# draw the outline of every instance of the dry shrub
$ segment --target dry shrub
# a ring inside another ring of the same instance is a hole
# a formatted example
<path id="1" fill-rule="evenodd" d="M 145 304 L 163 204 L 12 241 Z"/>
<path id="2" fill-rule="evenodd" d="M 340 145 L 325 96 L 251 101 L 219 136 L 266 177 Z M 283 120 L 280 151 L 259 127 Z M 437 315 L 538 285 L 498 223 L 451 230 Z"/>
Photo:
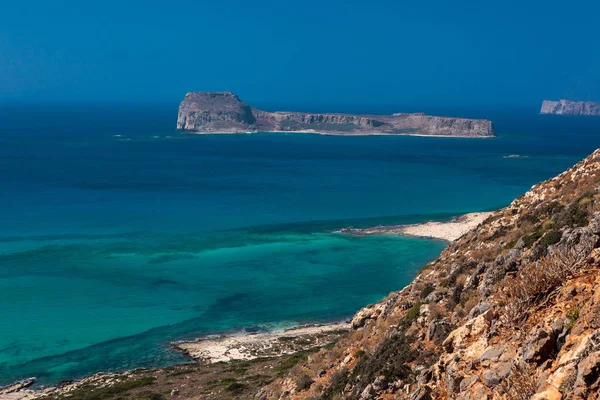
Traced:
<path id="1" fill-rule="evenodd" d="M 456 279 L 456 285 L 464 287 L 465 283 L 469 276 L 468 274 L 462 273 Z"/>
<path id="2" fill-rule="evenodd" d="M 534 368 L 529 365 L 522 366 L 514 364 L 509 375 L 506 379 L 501 382 L 501 391 L 505 394 L 507 399 L 512 400 L 529 400 L 537 391 L 537 379 Z"/>
<path id="3" fill-rule="evenodd" d="M 479 303 L 481 299 L 481 293 L 477 290 L 468 290 L 470 291 L 463 292 L 461 296 L 461 302 L 463 311 L 467 314 L 471 311 L 471 309 Z"/>
<path id="4" fill-rule="evenodd" d="M 446 317 L 448 313 L 444 307 L 436 303 L 431 303 L 427 306 L 429 306 L 429 316 L 428 318 L 429 322 Z"/>
<path id="5" fill-rule="evenodd" d="M 524 320 L 532 306 L 545 304 L 562 285 L 581 268 L 594 244 L 581 242 L 576 245 L 565 245 L 555 248 L 551 255 L 542 258 L 527 265 L 513 277 L 505 279 L 501 300 L 505 307 L 504 316 L 508 322 L 516 322 Z M 583 241 L 591 241 L 593 238 L 582 238 Z"/>
<path id="6" fill-rule="evenodd" d="M 303 374 L 295 378 L 296 388 L 297 391 L 300 391 L 308 389 L 312 385 L 313 381 L 307 374 Z"/>

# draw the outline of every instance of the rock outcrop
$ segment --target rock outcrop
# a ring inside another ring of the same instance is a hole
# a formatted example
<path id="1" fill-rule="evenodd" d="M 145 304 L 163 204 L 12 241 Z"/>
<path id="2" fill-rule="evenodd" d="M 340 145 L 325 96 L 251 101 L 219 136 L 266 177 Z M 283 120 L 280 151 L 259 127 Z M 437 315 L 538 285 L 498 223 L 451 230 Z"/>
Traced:
<path id="1" fill-rule="evenodd" d="M 592 116 L 600 116 L 600 103 L 564 100 L 556 101 L 544 100 L 541 109 L 541 114 L 571 115 Z"/>
<path id="2" fill-rule="evenodd" d="M 379 302 L 359 311 L 352 322 L 353 331 L 330 349 L 323 349 L 292 369 L 286 379 L 295 379 L 299 375 L 311 377 L 311 384 L 282 391 L 279 379 L 263 389 L 256 397 L 262 399 L 529 399 L 600 399 L 600 149 L 577 165 L 556 177 L 536 185 L 528 192 L 449 245 L 438 259 L 428 264 L 409 286 Z"/>
<path id="3" fill-rule="evenodd" d="M 192 92 L 186 94 L 185 99 L 180 104 L 177 123 L 177 129 L 198 133 L 235 133 L 258 132 L 307 132 L 337 135 L 358 135 L 381 134 L 439 136 L 456 137 L 494 137 L 491 121 L 487 120 L 431 116 L 419 114 L 367 115 L 341 114 L 322 114 L 291 112 L 267 112 L 252 108 L 239 99 L 238 95 L 228 92 Z"/>

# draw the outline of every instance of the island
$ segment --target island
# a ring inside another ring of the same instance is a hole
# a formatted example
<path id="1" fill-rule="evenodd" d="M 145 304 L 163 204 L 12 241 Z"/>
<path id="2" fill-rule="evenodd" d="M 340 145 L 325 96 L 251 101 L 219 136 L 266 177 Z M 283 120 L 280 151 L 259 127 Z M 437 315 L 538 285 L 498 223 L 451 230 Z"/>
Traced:
<path id="1" fill-rule="evenodd" d="M 540 113 L 543 114 L 568 115 L 595 116 L 600 116 L 600 103 L 588 101 L 580 101 L 560 100 L 558 101 L 544 100 L 541 109 Z"/>
<path id="2" fill-rule="evenodd" d="M 324 113 L 280 112 L 267 112 L 250 107 L 235 94 L 230 92 L 189 92 L 179 106 L 177 129 L 192 133 L 214 134 L 219 133 L 287 132 L 302 132 L 333 135 L 406 135 L 481 138 L 494 137 L 492 123 L 490 120 L 431 116 L 420 113 L 399 113 L 391 115 L 367 115 Z"/>

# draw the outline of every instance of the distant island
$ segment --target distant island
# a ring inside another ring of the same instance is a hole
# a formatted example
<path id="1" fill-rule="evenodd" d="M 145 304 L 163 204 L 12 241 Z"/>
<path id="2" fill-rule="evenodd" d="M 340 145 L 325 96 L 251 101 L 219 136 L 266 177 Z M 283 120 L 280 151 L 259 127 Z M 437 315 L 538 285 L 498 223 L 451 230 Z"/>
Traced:
<path id="1" fill-rule="evenodd" d="M 556 101 L 544 100 L 541 109 L 540 114 L 570 115 L 595 116 L 600 116 L 600 103 L 579 101 L 562 100 Z"/>
<path id="2" fill-rule="evenodd" d="M 197 133 L 237 133 L 260 132 L 304 132 L 334 135 L 409 135 L 476 138 L 495 137 L 492 125 L 490 120 L 431 116 L 420 113 L 399 113 L 391 115 L 368 115 L 321 113 L 281 112 L 267 112 L 253 108 L 244 103 L 236 94 L 229 92 L 189 92 L 179 106 L 177 129 Z"/>

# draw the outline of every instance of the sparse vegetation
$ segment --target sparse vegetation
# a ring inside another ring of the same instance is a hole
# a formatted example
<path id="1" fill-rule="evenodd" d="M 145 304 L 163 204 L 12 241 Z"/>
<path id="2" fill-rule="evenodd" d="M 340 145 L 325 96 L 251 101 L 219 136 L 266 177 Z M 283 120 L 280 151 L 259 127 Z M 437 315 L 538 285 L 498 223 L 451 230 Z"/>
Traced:
<path id="1" fill-rule="evenodd" d="M 323 400 L 333 399 L 335 396 L 340 395 L 344 388 L 348 380 L 349 373 L 347 367 L 342 367 L 342 368 L 332 373 L 329 385 L 323 394 Z"/>
<path id="2" fill-rule="evenodd" d="M 559 242 L 562 237 L 562 232 L 558 230 L 554 229 L 552 229 L 544 234 L 544 235 L 540 240 L 540 245 L 543 249 L 547 249 L 548 246 L 553 245 Z"/>
<path id="3" fill-rule="evenodd" d="M 420 296 L 421 299 L 424 299 L 435 290 L 434 286 L 429 283 L 427 283 L 421 291 Z"/>
<path id="4" fill-rule="evenodd" d="M 395 334 L 390 335 L 377 349 L 374 354 L 361 358 L 354 369 L 353 374 L 354 379 L 359 380 L 362 388 L 372 381 L 376 376 L 383 375 L 388 382 L 399 379 L 405 380 L 412 376 L 412 371 L 408 363 L 416 357 L 416 353 L 411 346 L 411 341 L 405 334 L 403 330 L 401 330 Z"/>
<path id="5" fill-rule="evenodd" d="M 420 313 L 420 309 L 423 304 L 422 302 L 417 302 L 411 307 L 399 324 L 400 327 L 403 328 L 410 326 L 418 317 Z"/>
<path id="6" fill-rule="evenodd" d="M 537 380 L 534 368 L 528 365 L 524 366 L 518 364 L 514 364 L 509 375 L 506 379 L 501 382 L 501 391 L 511 400 L 529 400 L 537 391 Z"/>
<path id="7" fill-rule="evenodd" d="M 570 247 L 558 251 L 551 257 L 544 257 L 538 261 L 529 263 L 514 277 L 508 279 L 505 283 L 505 288 L 503 302 L 505 306 L 505 315 L 509 321 L 515 322 L 524 319 L 527 315 L 527 311 L 531 306 L 545 302 L 554 291 L 560 288 L 565 281 L 579 270 L 588 253 L 593 248 L 594 242 L 580 248 Z"/>
<path id="8" fill-rule="evenodd" d="M 143 378 L 127 380 L 110 385 L 112 386 L 98 387 L 89 385 L 85 385 L 78 388 L 65 395 L 60 395 L 53 398 L 57 399 L 63 399 L 94 400 L 99 400 L 112 399 L 125 393 L 133 389 L 150 385 L 155 382 L 156 378 L 152 377 L 141 377 Z"/>
<path id="9" fill-rule="evenodd" d="M 569 331 L 570 332 L 574 326 L 577 320 L 579 319 L 580 309 L 579 307 L 574 307 L 576 308 L 571 309 L 567 315 L 567 317 L 569 320 L 565 326 L 568 332 Z"/>
<path id="10" fill-rule="evenodd" d="M 296 385 L 296 390 L 300 391 L 308 389 L 312 385 L 313 381 L 307 374 L 303 374 L 298 377 L 297 377 L 295 381 Z"/>
<path id="11" fill-rule="evenodd" d="M 233 395 L 237 395 L 241 394 L 246 390 L 247 386 L 244 384 L 238 382 L 234 382 L 226 386 L 225 390 L 229 393 Z"/>
<path id="12" fill-rule="evenodd" d="M 356 359 L 358 359 L 364 356 L 365 356 L 366 352 L 364 350 L 360 349 L 355 352 L 353 356 Z"/>

